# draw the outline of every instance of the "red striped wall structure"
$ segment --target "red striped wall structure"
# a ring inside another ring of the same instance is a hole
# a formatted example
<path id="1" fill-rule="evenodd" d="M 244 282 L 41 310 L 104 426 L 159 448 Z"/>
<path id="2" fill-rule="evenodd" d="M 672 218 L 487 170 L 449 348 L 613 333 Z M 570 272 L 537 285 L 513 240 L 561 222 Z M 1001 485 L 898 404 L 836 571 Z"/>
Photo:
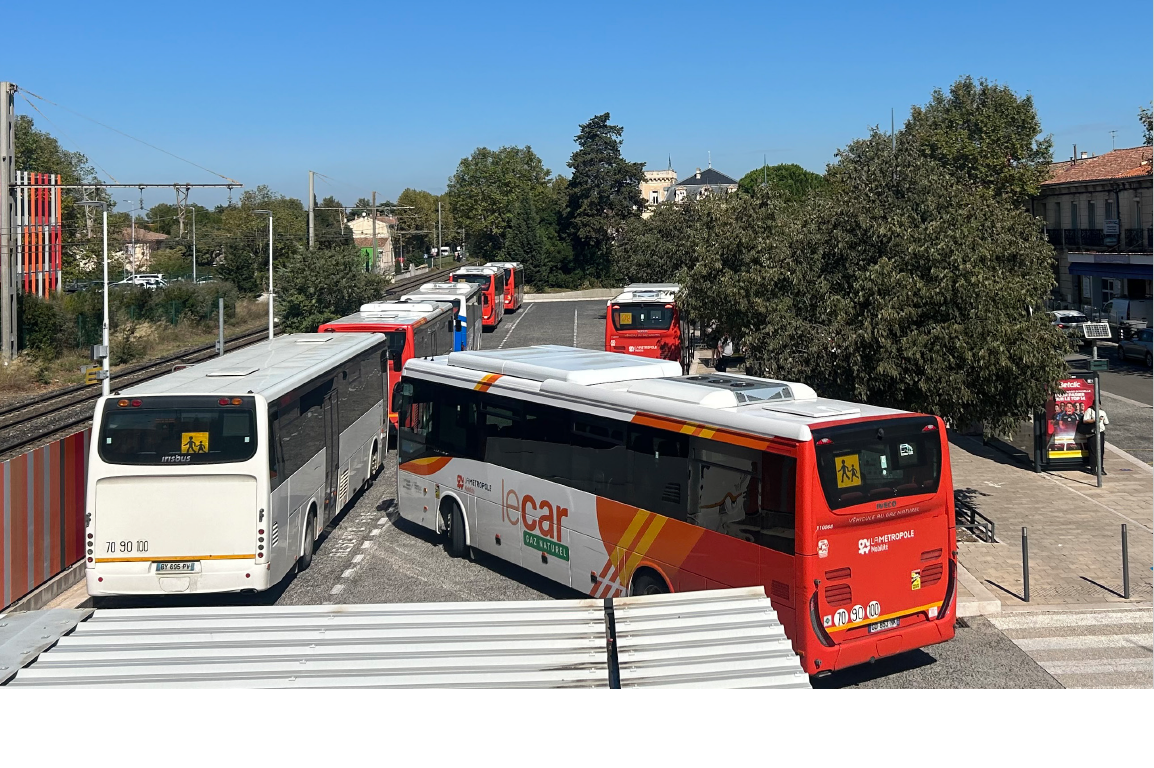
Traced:
<path id="1" fill-rule="evenodd" d="M 0 464 L 0 606 L 0 611 L 83 558 L 83 548 L 87 462 L 90 431 L 86 429 Z"/>

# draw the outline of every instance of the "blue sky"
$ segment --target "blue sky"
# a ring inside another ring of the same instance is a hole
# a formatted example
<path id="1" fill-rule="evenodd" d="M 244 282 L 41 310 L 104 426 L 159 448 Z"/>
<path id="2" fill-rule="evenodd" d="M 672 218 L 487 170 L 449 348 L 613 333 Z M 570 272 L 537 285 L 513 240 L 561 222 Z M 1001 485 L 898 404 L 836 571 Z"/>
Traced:
<path id="1" fill-rule="evenodd" d="M 626 158 L 664 169 L 669 157 L 681 177 L 708 163 L 737 178 L 762 163 L 795 162 L 820 173 L 837 150 L 878 123 L 888 129 L 891 106 L 900 127 L 909 109 L 964 74 L 997 80 L 1035 99 L 1044 131 L 1053 134 L 1056 159 L 1068 158 L 1073 149 L 1109 152 L 1113 128 L 1119 148 L 1142 143 L 1136 110 L 1151 101 L 1152 13 L 1150 0 L 1097 7 L 1079 3 L 898 3 L 582 2 L 254 3 L 18 3 L 5 8 L 4 23 L 45 41 L 54 56 L 37 55 L 35 44 L 2 60 L 0 78 L 251 186 L 263 183 L 286 195 L 306 197 L 309 168 L 331 178 L 317 183 L 318 197 L 333 193 L 348 205 L 372 190 L 389 199 L 408 186 L 442 192 L 458 161 L 478 146 L 531 145 L 554 173 L 564 173 L 579 123 L 607 110 L 624 131 Z M 17 96 L 17 107 L 72 149 L 79 149 L 122 182 L 212 182 L 213 176 L 33 98 L 54 127 Z M 209 206 L 225 200 L 224 192 L 194 192 L 191 199 Z M 171 200 L 173 192 L 151 192 L 144 204 Z M 115 197 L 135 200 L 139 193 L 127 190 Z"/>

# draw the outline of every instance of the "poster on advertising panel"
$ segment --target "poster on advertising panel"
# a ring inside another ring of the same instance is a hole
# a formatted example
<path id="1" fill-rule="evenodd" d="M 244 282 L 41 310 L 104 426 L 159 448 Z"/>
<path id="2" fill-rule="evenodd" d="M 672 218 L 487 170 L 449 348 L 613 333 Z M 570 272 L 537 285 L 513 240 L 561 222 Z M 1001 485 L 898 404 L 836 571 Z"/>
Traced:
<path id="1" fill-rule="evenodd" d="M 1048 400 L 1046 408 L 1047 438 L 1047 454 L 1049 459 L 1069 460 L 1082 459 L 1086 448 L 1083 435 L 1078 435 L 1078 426 L 1081 422 L 1085 410 L 1094 406 L 1094 381 L 1078 378 L 1059 380 L 1059 390 Z"/>

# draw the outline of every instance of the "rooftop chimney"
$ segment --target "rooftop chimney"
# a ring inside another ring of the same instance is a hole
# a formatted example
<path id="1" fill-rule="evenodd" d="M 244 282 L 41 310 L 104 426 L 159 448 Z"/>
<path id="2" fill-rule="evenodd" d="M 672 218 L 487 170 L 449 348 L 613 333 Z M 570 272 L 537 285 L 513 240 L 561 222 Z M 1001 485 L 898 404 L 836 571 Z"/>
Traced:
<path id="1" fill-rule="evenodd" d="M 695 178 L 700 179 L 701 173 L 701 169 L 696 167 L 695 172 Z"/>
<path id="2" fill-rule="evenodd" d="M 1080 159 L 1085 159 L 1089 156 L 1087 152 L 1083 151 L 1080 156 Z"/>

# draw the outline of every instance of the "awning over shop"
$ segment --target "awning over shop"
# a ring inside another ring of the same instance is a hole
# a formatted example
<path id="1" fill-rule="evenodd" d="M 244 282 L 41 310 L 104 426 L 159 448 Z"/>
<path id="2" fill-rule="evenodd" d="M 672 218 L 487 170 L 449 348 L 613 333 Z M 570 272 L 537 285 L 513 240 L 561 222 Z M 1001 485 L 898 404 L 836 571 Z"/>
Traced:
<path id="1" fill-rule="evenodd" d="M 1150 280 L 1154 279 L 1154 267 L 1148 265 L 1093 263 L 1084 263 L 1074 262 L 1069 265 L 1069 271 L 1071 275 L 1086 276 L 1115 279 L 1139 279 Z"/>

